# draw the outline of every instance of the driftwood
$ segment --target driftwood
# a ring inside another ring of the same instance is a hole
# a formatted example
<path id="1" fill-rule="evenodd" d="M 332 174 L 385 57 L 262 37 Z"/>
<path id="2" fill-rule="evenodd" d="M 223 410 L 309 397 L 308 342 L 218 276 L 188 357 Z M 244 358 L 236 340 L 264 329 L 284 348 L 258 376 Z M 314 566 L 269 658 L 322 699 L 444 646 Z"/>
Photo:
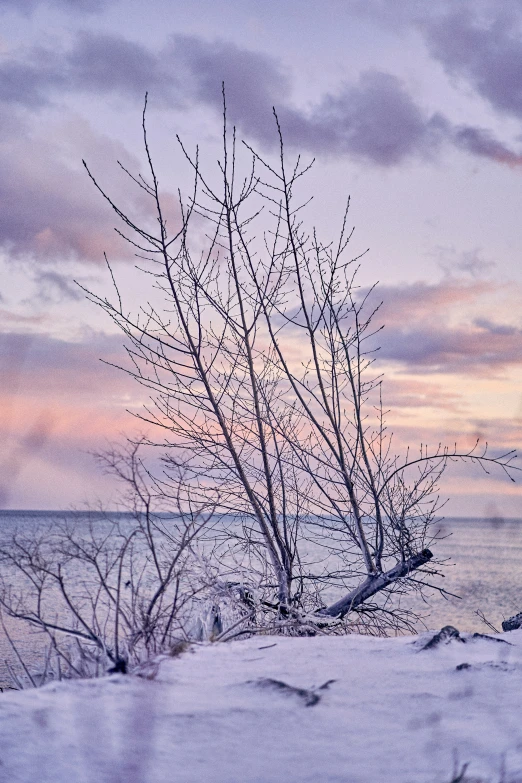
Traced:
<path id="1" fill-rule="evenodd" d="M 428 562 L 434 556 L 429 549 L 424 549 L 419 553 L 397 564 L 387 572 L 368 576 L 364 582 L 344 597 L 330 606 L 319 611 L 320 616 L 338 617 L 342 618 L 349 612 L 353 610 L 375 594 L 399 579 L 406 577 L 412 572 Z"/>
<path id="2" fill-rule="evenodd" d="M 513 616 L 502 622 L 502 628 L 504 632 L 509 631 L 517 629 L 522 627 L 522 612 L 521 612 Z"/>

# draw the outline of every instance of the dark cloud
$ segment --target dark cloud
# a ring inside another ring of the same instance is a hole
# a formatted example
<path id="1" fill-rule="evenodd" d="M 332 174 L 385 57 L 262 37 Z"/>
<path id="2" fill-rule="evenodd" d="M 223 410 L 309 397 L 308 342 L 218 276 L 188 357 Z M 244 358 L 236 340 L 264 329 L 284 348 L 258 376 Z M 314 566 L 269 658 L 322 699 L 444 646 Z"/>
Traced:
<path id="1" fill-rule="evenodd" d="M 69 259 L 103 260 L 103 249 L 114 250 L 115 243 L 110 232 L 114 223 L 110 214 L 101 201 L 88 193 L 85 180 L 80 171 L 72 169 L 56 159 L 53 153 L 41 139 L 34 148 L 28 143 L 0 150 L 0 163 L 3 173 L 0 183 L 0 200 L 3 205 L 0 215 L 0 245 L 13 259 L 22 255 L 52 260 Z M 46 158 L 44 165 L 37 158 L 43 154 Z"/>
<path id="2" fill-rule="evenodd" d="M 276 107 L 287 145 L 316 154 L 347 155 L 364 159 L 381 166 L 393 166 L 413 156 L 432 156 L 442 142 L 452 143 L 469 153 L 511 165 L 519 164 L 519 155 L 494 138 L 487 130 L 471 127 L 455 127 L 440 113 L 428 114 L 415 103 L 402 81 L 392 74 L 371 70 L 361 73 L 356 83 L 343 85 L 337 93 L 329 93 L 307 112 L 291 106 L 291 87 L 289 77 L 279 61 L 260 53 L 243 50 L 232 44 L 221 42 L 209 43 L 195 37 L 174 36 L 160 56 L 161 61 L 169 63 L 172 71 L 181 74 L 177 88 L 187 102 L 195 100 L 221 111 L 221 83 L 226 83 L 228 117 L 248 136 L 268 148 L 278 143 L 271 107 Z"/>
<path id="3" fill-rule="evenodd" d="M 487 318 L 482 317 L 474 319 L 474 325 L 483 331 L 491 335 L 495 335 L 513 337 L 519 336 L 521 331 L 512 325 L 506 324 L 499 324 L 494 322 Z"/>
<path id="4" fill-rule="evenodd" d="M 156 101 L 168 101 L 170 105 L 175 105 L 178 91 L 174 90 L 177 80 L 173 70 L 167 72 L 163 67 L 164 60 L 138 43 L 129 41 L 118 35 L 81 31 L 68 51 L 51 51 L 40 46 L 3 60 L 0 64 L 0 101 L 35 108 L 51 103 L 56 95 L 80 91 L 101 94 L 113 93 L 142 101 L 147 90 L 154 92 Z"/>
<path id="5" fill-rule="evenodd" d="M 401 34 L 406 29 L 413 28 L 421 32 L 428 47 L 430 55 L 440 62 L 449 75 L 464 80 L 496 109 L 522 118 L 522 6 L 519 0 L 443 0 L 403 0 L 399 3 L 391 4 L 386 0 L 354 0 L 350 10 L 354 13 L 371 18 L 371 22 Z"/>
<path id="6" fill-rule="evenodd" d="M 163 55 L 177 72 L 181 65 L 183 88 L 187 98 L 192 97 L 218 111 L 222 111 L 221 86 L 225 82 L 229 117 L 243 132 L 266 147 L 276 146 L 278 139 L 271 108 L 276 107 L 286 142 L 297 148 L 311 152 L 360 157 L 385 166 L 396 164 L 408 156 L 426 152 L 440 141 L 442 127 L 439 116 L 427 117 L 411 98 L 401 81 L 393 75 L 373 70 L 361 73 L 357 83 L 344 85 L 338 93 L 327 94 L 308 112 L 293 108 L 290 101 L 291 85 L 289 77 L 278 60 L 263 54 L 244 50 L 223 41 L 208 43 L 199 38 L 174 36 Z"/>
<path id="7" fill-rule="evenodd" d="M 412 369 L 415 367 L 438 372 L 483 373 L 486 368 L 498 370 L 514 364 L 522 365 L 522 330 L 514 330 L 497 325 L 492 328 L 479 327 L 476 323 L 474 328 L 446 328 L 436 325 L 421 324 L 417 326 L 398 329 L 386 329 L 381 340 L 381 358 L 406 364 Z"/>
<path id="8" fill-rule="evenodd" d="M 422 30 L 432 55 L 441 62 L 448 73 L 465 79 L 497 109 L 522 118 L 522 43 L 521 28 L 522 16 L 520 4 L 516 5 L 503 3 L 491 6 L 480 14 L 472 6 L 466 5 L 460 9 L 450 4 L 450 10 L 419 25 Z"/>
<path id="9" fill-rule="evenodd" d="M 31 108 L 39 107 L 48 103 L 48 95 L 51 90 L 62 88 L 66 86 L 66 82 L 60 68 L 60 60 L 47 53 L 35 51 L 30 53 L 30 57 L 24 62 L 9 60 L 0 63 L 0 101 L 5 104 L 18 104 Z"/>

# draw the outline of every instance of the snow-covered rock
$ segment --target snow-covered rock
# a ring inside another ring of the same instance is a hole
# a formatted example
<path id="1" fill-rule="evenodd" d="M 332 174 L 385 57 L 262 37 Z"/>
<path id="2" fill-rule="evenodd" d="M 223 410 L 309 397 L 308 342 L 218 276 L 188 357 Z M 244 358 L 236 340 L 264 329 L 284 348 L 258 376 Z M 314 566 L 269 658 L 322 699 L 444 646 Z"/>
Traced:
<path id="1" fill-rule="evenodd" d="M 522 780 L 522 629 L 490 638 L 450 637 L 438 646 L 422 650 L 430 636 L 378 639 L 359 636 L 302 638 L 258 637 L 232 643 L 199 645 L 176 658 L 164 657 L 141 671 L 141 677 L 116 675 L 97 680 L 56 683 L 40 689 L 0 695 L 0 782 L 11 783 L 233 783 L 450 783 L 453 771 L 469 761 L 469 779 L 498 782 L 504 768 L 504 781 Z"/>

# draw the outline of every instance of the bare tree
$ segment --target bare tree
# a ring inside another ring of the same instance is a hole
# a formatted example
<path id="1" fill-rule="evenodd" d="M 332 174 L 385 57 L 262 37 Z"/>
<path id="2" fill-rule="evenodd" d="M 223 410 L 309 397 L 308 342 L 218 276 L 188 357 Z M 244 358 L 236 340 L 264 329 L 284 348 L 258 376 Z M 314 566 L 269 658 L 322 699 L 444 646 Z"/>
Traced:
<path id="1" fill-rule="evenodd" d="M 201 170 L 198 148 L 192 154 L 178 137 L 180 148 L 193 173 L 194 191 L 185 199 L 180 195 L 176 229 L 171 233 L 147 136 L 145 101 L 142 128 L 148 175 L 125 173 L 154 205 L 156 228 L 138 224 L 120 209 L 85 163 L 90 178 L 123 223 L 122 234 L 140 259 L 139 267 L 151 285 L 136 315 L 127 312 L 110 265 L 115 292 L 114 300 L 87 291 L 88 296 L 110 316 L 126 337 L 127 364 L 123 369 L 149 391 L 150 401 L 139 416 L 162 434 L 148 443 L 162 449 L 163 469 L 155 482 L 165 502 L 176 496 L 182 508 L 191 500 L 215 509 L 223 519 L 207 541 L 214 559 L 241 590 L 255 589 L 257 606 L 286 628 L 294 622 L 328 622 L 328 618 L 345 618 L 376 630 L 411 628 L 412 617 L 400 604 L 403 593 L 433 585 L 428 577 L 438 572 L 429 546 L 429 526 L 437 510 L 437 482 L 449 462 L 459 460 L 501 469 L 512 480 L 514 451 L 491 456 L 486 449 L 439 448 L 403 458 L 393 453 L 382 401 L 382 380 L 374 366 L 379 305 L 373 289 L 363 290 L 356 281 L 361 257 L 349 257 L 348 204 L 337 241 L 324 243 L 302 220 L 306 203 L 297 196 L 301 179 L 311 169 L 298 158 L 290 167 L 285 160 L 282 131 L 274 111 L 279 156 L 268 160 L 243 143 L 244 156 L 238 154 L 235 129 L 228 128 L 224 101 L 223 154 L 215 176 Z"/>
<path id="2" fill-rule="evenodd" d="M 122 498 L 125 513 L 93 511 L 59 517 L 43 531 L 35 531 L 28 525 L 1 540 L 0 606 L 9 617 L 22 621 L 43 635 L 49 654 L 45 668 L 46 676 L 89 676 L 105 672 L 108 666 L 120 671 L 173 647 L 190 635 L 193 620 L 205 591 L 214 584 L 195 548 L 195 542 L 213 514 L 213 509 L 185 498 L 183 508 L 175 497 L 158 512 L 154 487 L 140 460 L 138 443 L 123 451 L 108 451 L 100 458 L 105 466 L 123 482 L 126 489 Z M 17 656 L 27 675 L 30 671 L 30 660 L 25 661 L 8 635 Z"/>

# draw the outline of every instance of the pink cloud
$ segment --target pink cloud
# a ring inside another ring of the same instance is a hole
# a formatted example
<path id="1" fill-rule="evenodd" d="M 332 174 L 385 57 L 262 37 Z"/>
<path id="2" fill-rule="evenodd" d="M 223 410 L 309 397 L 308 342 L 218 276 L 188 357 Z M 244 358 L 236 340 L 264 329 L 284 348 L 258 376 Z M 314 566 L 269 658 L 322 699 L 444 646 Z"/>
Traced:
<path id="1" fill-rule="evenodd" d="M 496 372 L 510 366 L 522 364 L 522 327 L 515 318 L 522 296 L 516 285 L 498 284 L 489 280 L 466 281 L 447 278 L 436 284 L 419 283 L 378 287 L 376 295 L 383 298 L 383 304 L 375 319 L 386 326 L 377 336 L 380 345 L 379 360 L 397 362 L 409 368 L 425 372 L 441 372 L 481 374 L 487 367 Z"/>

